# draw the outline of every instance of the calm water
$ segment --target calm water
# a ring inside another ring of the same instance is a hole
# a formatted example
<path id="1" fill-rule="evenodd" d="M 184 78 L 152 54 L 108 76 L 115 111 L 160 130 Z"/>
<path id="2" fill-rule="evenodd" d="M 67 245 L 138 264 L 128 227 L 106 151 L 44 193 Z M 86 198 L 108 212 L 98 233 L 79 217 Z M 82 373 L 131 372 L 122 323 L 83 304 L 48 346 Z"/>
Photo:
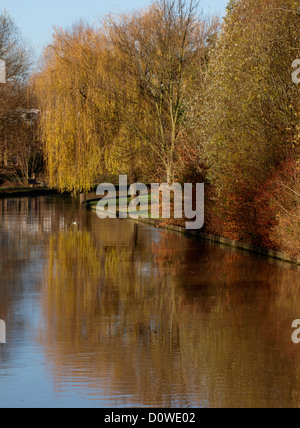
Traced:
<path id="1" fill-rule="evenodd" d="M 300 347 L 291 343 L 291 322 L 300 317 L 300 272 L 294 267 L 233 249 L 203 242 L 129 221 L 116 220 L 100 221 L 94 213 L 80 208 L 78 201 L 61 197 L 43 197 L 30 199 L 12 199 L 0 201 L 0 319 L 6 320 L 8 344 L 0 346 L 0 407 L 64 407 L 135 406 L 178 407 L 293 406 L 300 406 Z"/>

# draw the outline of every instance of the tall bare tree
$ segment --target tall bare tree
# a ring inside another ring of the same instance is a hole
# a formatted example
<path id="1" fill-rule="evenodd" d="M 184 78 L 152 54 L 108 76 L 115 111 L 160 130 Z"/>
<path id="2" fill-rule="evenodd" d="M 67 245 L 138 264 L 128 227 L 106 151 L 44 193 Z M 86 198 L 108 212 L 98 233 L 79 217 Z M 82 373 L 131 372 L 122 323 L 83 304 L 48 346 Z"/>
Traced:
<path id="1" fill-rule="evenodd" d="M 115 66 L 112 71 L 112 77 L 114 81 L 115 94 L 118 99 L 118 105 L 122 106 L 122 116 L 127 128 L 131 131 L 132 138 L 137 137 L 145 145 L 149 147 L 158 164 L 163 166 L 167 183 L 173 183 L 178 143 L 183 130 L 188 106 L 188 99 L 199 74 L 203 71 L 212 36 L 217 31 L 217 24 L 215 20 L 209 21 L 200 18 L 198 12 L 198 2 L 193 0 L 161 0 L 156 2 L 146 11 L 138 11 L 132 15 L 123 15 L 116 18 L 110 16 L 106 21 L 107 41 Z"/>
<path id="2" fill-rule="evenodd" d="M 30 69 L 30 52 L 23 42 L 19 31 L 12 18 L 5 12 L 0 15 L 0 60 L 5 61 L 6 69 L 6 84 L 0 84 L 0 167 L 3 172 L 16 172 L 18 161 L 23 150 L 30 151 L 30 135 L 32 131 L 28 126 L 28 122 L 24 121 L 24 112 L 28 109 L 27 85 Z"/>

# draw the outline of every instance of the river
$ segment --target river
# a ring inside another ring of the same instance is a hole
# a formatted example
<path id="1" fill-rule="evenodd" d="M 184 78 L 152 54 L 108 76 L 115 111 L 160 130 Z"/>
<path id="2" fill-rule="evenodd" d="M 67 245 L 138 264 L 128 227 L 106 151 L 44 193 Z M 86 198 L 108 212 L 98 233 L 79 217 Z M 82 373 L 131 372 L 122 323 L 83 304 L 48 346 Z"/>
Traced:
<path id="1" fill-rule="evenodd" d="M 8 343 L 0 345 L 0 407 L 262 407 L 298 407 L 300 403 L 300 345 L 294 345 L 291 340 L 293 320 L 300 318 L 300 274 L 295 266 L 231 248 L 195 239 L 128 220 L 99 220 L 94 213 L 81 208 L 78 200 L 61 196 L 0 200 L 0 318 L 6 322 Z"/>

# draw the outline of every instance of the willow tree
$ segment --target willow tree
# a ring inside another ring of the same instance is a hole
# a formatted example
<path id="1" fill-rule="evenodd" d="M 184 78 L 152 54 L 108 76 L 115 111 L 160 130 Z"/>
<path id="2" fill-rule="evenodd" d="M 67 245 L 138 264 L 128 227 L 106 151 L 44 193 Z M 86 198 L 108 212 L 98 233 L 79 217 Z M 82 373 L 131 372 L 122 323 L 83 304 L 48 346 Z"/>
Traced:
<path id="1" fill-rule="evenodd" d="M 154 3 L 149 9 L 138 11 L 130 15 L 123 15 L 116 18 L 110 17 L 105 22 L 107 43 L 110 47 L 111 60 L 115 65 L 112 76 L 117 102 L 121 110 L 122 119 L 132 141 L 138 141 L 141 146 L 141 157 L 145 153 L 161 168 L 162 174 L 161 178 L 169 183 L 174 182 L 175 168 L 178 157 L 178 144 L 183 133 L 189 98 L 193 85 L 202 71 L 209 47 L 209 40 L 216 30 L 215 23 L 205 21 L 199 18 L 198 11 L 198 3 L 193 0 L 161 0 Z"/>
<path id="2" fill-rule="evenodd" d="M 114 116 L 115 109 L 113 101 L 109 95 L 109 82 L 105 79 L 107 66 L 105 53 L 101 43 L 101 35 L 97 33 L 91 28 L 81 24 L 69 31 L 57 30 L 54 35 L 53 43 L 46 49 L 43 68 L 37 77 L 35 85 L 41 111 L 41 134 L 45 144 L 45 152 L 50 182 L 50 186 L 57 186 L 60 190 L 75 191 L 88 191 L 94 186 L 97 176 L 102 172 L 106 145 L 111 129 L 106 122 Z"/>

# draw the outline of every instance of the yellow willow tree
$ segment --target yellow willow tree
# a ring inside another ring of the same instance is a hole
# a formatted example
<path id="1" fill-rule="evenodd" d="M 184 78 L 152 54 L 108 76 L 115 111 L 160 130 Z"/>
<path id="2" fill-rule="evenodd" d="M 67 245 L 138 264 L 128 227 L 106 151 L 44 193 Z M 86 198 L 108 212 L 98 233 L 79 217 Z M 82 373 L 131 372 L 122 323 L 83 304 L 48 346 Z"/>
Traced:
<path id="1" fill-rule="evenodd" d="M 147 10 L 138 11 L 133 14 L 107 18 L 105 22 L 106 37 L 112 62 L 115 66 L 111 78 L 124 125 L 130 138 L 129 146 L 133 140 L 141 145 L 141 155 L 146 153 L 163 170 L 161 179 L 166 179 L 169 184 L 174 181 L 175 170 L 178 154 L 177 150 L 180 139 L 184 131 L 189 97 L 195 82 L 203 71 L 210 45 L 210 41 L 217 28 L 216 22 L 206 22 L 200 19 L 197 13 L 198 3 L 193 0 L 161 0 L 156 2 Z"/>
<path id="2" fill-rule="evenodd" d="M 161 179 L 174 182 L 176 163 L 180 161 L 178 151 L 179 142 L 186 130 L 185 122 L 190 106 L 190 96 L 196 82 L 205 69 L 212 39 L 217 29 L 216 23 L 202 21 L 197 14 L 197 3 L 192 0 L 160 0 L 145 11 L 138 11 L 128 16 L 122 15 L 116 18 L 108 17 L 98 31 L 80 24 L 71 31 L 56 31 L 52 45 L 46 49 L 43 69 L 36 79 L 36 90 L 39 100 L 41 115 L 40 129 L 45 146 L 45 152 L 51 186 L 56 186 L 63 191 L 88 191 L 101 175 L 127 173 L 135 181 L 139 179 L 147 180 L 154 171 L 159 173 Z"/>
<path id="3" fill-rule="evenodd" d="M 106 75 L 107 65 L 106 56 L 101 39 L 101 34 L 97 34 L 94 30 L 80 23 L 70 32 L 59 30 L 55 32 L 53 43 L 45 51 L 43 68 L 36 78 L 35 86 L 41 112 L 40 130 L 45 146 L 45 153 L 48 169 L 50 186 L 57 187 L 62 191 L 88 191 L 93 187 L 99 174 L 103 171 L 104 166 L 105 148 L 114 132 L 110 124 L 114 122 L 115 106 L 111 96 L 106 95 L 111 93 Z"/>

